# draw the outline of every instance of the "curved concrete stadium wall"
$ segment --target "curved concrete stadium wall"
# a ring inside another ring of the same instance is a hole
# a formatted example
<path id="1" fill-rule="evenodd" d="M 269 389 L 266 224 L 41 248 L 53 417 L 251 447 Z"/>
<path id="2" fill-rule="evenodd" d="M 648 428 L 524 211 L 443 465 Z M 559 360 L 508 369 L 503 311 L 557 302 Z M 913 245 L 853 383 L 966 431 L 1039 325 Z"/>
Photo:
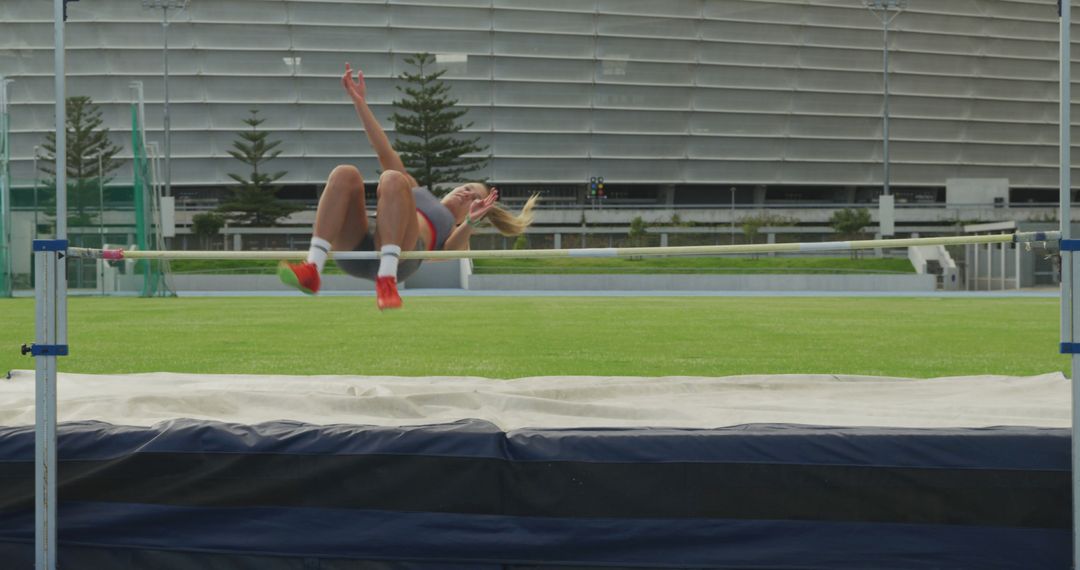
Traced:
<path id="1" fill-rule="evenodd" d="M 338 81 L 345 60 L 366 71 L 372 106 L 388 127 L 396 75 L 406 69 L 403 57 L 422 50 L 439 54 L 455 96 L 469 110 L 470 132 L 489 145 L 495 160 L 483 175 L 500 182 L 579 182 L 598 174 L 616 182 L 873 185 L 881 183 L 882 34 L 880 21 L 856 0 L 449 0 L 445 1 L 193 0 L 187 10 L 174 14 L 170 32 L 170 88 L 174 185 L 228 184 L 227 172 L 244 172 L 244 166 L 226 154 L 249 108 L 258 108 L 284 151 L 273 168 L 288 171 L 287 183 L 319 183 L 336 163 L 355 163 L 373 179 L 377 165 Z M 891 37 L 892 184 L 941 186 L 951 177 L 1008 178 L 1014 187 L 1054 187 L 1057 182 L 1057 21 L 1055 0 L 913 0 L 894 22 Z M 68 94 L 89 96 L 104 107 L 107 122 L 130 157 L 129 81 L 145 83 L 150 140 L 161 140 L 162 62 L 161 10 L 143 10 L 137 0 L 87 0 L 68 6 Z M 45 1 L 0 1 L 0 74 L 11 77 L 14 177 L 31 178 L 30 155 L 52 127 L 52 5 Z"/>

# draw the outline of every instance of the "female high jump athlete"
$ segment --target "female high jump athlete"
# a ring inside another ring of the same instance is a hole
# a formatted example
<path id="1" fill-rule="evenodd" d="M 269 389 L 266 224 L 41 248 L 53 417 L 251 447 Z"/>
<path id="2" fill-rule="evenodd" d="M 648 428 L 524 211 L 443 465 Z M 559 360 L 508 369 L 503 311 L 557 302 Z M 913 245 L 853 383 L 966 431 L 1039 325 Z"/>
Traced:
<path id="1" fill-rule="evenodd" d="M 535 195 L 526 202 L 520 215 L 515 216 L 496 205 L 497 190 L 477 181 L 458 186 L 440 200 L 405 171 L 404 165 L 366 102 L 366 88 L 362 72 L 358 71 L 354 79 L 351 65 L 347 64 L 341 82 L 352 101 L 383 170 L 377 185 L 377 214 L 374 232 L 370 232 L 365 204 L 364 181 L 358 169 L 350 165 L 338 165 L 331 173 L 319 202 L 308 257 L 304 263 L 279 263 L 278 274 L 283 282 L 308 294 L 316 294 L 320 287 L 320 275 L 330 251 L 379 251 L 379 260 L 337 260 L 337 265 L 348 274 L 375 281 L 377 305 L 380 310 L 401 307 L 397 286 L 417 270 L 422 260 L 398 261 L 402 251 L 419 250 L 468 250 L 470 237 L 480 221 L 486 219 L 503 235 L 514 236 L 522 233 L 533 221 L 532 211 L 537 199 Z"/>

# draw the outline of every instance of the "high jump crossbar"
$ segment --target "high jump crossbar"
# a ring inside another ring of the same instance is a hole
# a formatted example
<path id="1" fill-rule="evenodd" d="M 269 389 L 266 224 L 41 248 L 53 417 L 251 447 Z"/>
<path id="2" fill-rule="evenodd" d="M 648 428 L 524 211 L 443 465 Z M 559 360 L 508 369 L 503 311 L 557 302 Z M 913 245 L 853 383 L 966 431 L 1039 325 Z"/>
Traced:
<path id="1" fill-rule="evenodd" d="M 1023 233 L 896 239 L 789 243 L 694 246 L 504 250 L 405 251 L 400 255 L 404 259 L 559 258 L 641 257 L 646 256 L 699 256 L 732 254 L 807 253 L 943 245 L 1056 242 L 1060 239 L 1060 231 Z M 81 248 L 72 247 L 67 250 L 68 256 L 112 260 L 160 260 L 173 259 L 228 260 L 280 260 L 304 258 L 308 252 L 279 250 L 255 251 L 165 251 Z M 378 260 L 379 252 L 372 251 L 331 252 L 331 258 L 343 260 Z"/>

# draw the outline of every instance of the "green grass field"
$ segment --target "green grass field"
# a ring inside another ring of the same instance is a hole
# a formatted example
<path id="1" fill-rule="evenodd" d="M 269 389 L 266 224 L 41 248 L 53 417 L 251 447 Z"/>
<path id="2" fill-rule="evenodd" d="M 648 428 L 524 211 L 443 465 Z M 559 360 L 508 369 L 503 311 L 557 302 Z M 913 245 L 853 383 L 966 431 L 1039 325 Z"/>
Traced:
<path id="1" fill-rule="evenodd" d="M 977 374 L 1028 375 L 1067 370 L 1068 359 L 1058 354 L 1058 302 L 1054 299 L 835 298 L 586 297 L 406 297 L 403 311 L 379 313 L 371 297 L 277 298 L 71 298 L 69 308 L 69 341 L 72 355 L 61 359 L 60 368 L 64 372 L 111 373 L 158 371 L 271 374 L 468 375 L 503 378 L 539 375 L 720 375 L 766 373 L 835 373 L 924 377 Z M 31 299 L 0 300 L 0 370 L 34 367 L 32 358 L 18 356 L 18 345 L 33 340 L 34 313 Z"/>

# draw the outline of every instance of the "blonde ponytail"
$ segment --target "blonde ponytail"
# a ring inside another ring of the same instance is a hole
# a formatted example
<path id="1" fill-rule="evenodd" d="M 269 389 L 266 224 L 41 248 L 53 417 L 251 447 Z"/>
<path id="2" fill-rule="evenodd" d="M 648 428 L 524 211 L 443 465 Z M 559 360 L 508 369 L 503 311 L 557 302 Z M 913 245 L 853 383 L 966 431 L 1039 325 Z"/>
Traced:
<path id="1" fill-rule="evenodd" d="M 523 207 L 521 213 L 516 216 L 496 205 L 488 212 L 485 218 L 503 235 L 508 237 L 520 235 L 532 224 L 534 219 L 533 210 L 539 198 L 539 194 L 533 194 L 527 201 Z"/>

